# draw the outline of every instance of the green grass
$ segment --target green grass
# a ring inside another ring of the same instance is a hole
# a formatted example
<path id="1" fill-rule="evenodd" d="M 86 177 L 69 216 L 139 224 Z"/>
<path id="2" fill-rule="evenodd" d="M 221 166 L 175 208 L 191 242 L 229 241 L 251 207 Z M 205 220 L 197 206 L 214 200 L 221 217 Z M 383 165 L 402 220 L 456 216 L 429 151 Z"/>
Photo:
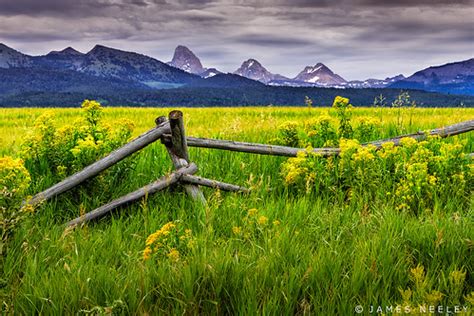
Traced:
<path id="1" fill-rule="evenodd" d="M 280 165 L 286 158 L 190 148 L 190 157 L 199 167 L 198 175 L 252 188 L 252 193 L 246 195 L 203 189 L 208 202 L 207 208 L 194 203 L 179 188 L 159 193 L 99 221 L 71 231 L 64 229 L 63 223 L 79 215 L 80 204 L 87 211 L 146 184 L 171 170 L 172 166 L 163 146 L 158 142 L 139 152 L 130 177 L 119 180 L 113 189 L 88 195 L 83 191 L 69 192 L 41 206 L 14 234 L 3 262 L 2 307 L 6 313 L 31 314 L 70 314 L 106 311 L 127 314 L 274 314 L 352 315 L 356 305 L 362 305 L 367 312 L 370 305 L 393 306 L 404 303 L 399 289 L 412 289 L 421 293 L 410 277 L 410 269 L 422 264 L 426 272 L 426 293 L 437 289 L 444 294 L 441 305 L 448 306 L 471 304 L 463 297 L 474 291 L 474 223 L 472 206 L 465 210 L 452 203 L 437 205 L 430 211 L 417 215 L 396 211 L 391 205 L 378 201 L 347 204 L 329 196 L 307 195 L 291 192 L 285 187 L 280 175 Z M 282 108 L 254 108 L 250 109 L 184 109 L 188 135 L 266 142 L 276 136 L 276 126 L 287 120 L 302 121 L 328 109 Z M 178 263 L 162 258 L 144 261 L 142 255 L 147 237 L 169 221 L 179 221 L 184 227 L 192 229 L 196 242 L 195 248 Z M 13 134 L 13 128 L 26 130 L 43 110 L 1 109 L 2 155 L 16 155 L 23 133 Z M 474 111 L 470 109 L 416 109 L 414 122 L 403 131 L 410 132 L 474 118 Z M 151 127 L 156 116 L 166 114 L 168 109 L 107 109 L 106 118 L 111 121 L 125 116 L 137 123 L 137 134 Z M 247 238 L 233 233 L 233 227 L 245 227 L 248 210 L 254 208 L 270 222 Z M 388 109 L 383 111 L 385 137 L 396 134 L 394 111 Z M 455 288 L 449 280 L 449 274 L 456 270 L 467 271 L 466 280 Z M 56 109 L 62 119 L 67 124 L 78 115 L 78 110 Z M 371 109 L 355 109 L 355 117 L 379 115 Z M 32 192 L 47 187 L 48 180 L 33 185 Z M 467 148 L 473 148 L 473 135 L 459 136 L 469 142 Z M 413 297 L 412 306 L 429 302 Z M 277 226 L 271 224 L 275 219 L 282 223 Z M 404 115 L 407 125 L 410 113 Z"/>

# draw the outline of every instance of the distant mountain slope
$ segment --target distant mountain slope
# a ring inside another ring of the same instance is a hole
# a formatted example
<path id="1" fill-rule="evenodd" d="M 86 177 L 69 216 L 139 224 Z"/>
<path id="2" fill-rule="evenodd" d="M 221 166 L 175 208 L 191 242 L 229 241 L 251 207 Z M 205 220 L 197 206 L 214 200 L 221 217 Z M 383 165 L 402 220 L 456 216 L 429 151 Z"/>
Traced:
<path id="1" fill-rule="evenodd" d="M 199 76 L 203 78 L 208 78 L 213 76 L 217 74 L 223 73 L 215 68 L 204 68 L 200 60 L 190 49 L 182 45 L 178 45 L 175 50 L 173 57 L 171 61 L 166 64 L 182 70 Z"/>
<path id="2" fill-rule="evenodd" d="M 332 72 L 328 67 L 321 63 L 318 63 L 314 66 L 307 66 L 292 80 L 299 81 L 314 84 L 321 86 L 337 86 L 346 83 L 346 80 L 340 76 Z"/>
<path id="3" fill-rule="evenodd" d="M 203 78 L 209 78 L 218 74 L 222 74 L 223 73 L 215 68 L 209 68 L 199 75 Z"/>
<path id="4" fill-rule="evenodd" d="M 56 93 L 69 92 L 84 92 L 92 95 L 98 92 L 111 95 L 115 93 L 119 90 L 133 90 L 142 91 L 151 89 L 147 86 L 137 82 L 124 80 L 117 78 L 103 78 L 70 70 L 50 69 L 33 67 L 31 68 L 12 68 L 4 69 L 0 68 L 0 95 L 11 95 L 20 94 L 28 92 L 52 92 Z"/>
<path id="5" fill-rule="evenodd" d="M 265 85 L 258 81 L 249 79 L 245 77 L 234 74 L 227 73 L 229 74 L 217 74 L 204 80 L 198 81 L 187 85 L 186 87 L 202 87 L 225 88 L 258 88 L 265 87 Z"/>
<path id="6" fill-rule="evenodd" d="M 180 45 L 176 47 L 172 60 L 168 64 L 172 66 L 180 69 L 187 72 L 199 75 L 205 71 L 198 57 L 189 49 L 185 46 Z"/>
<path id="7" fill-rule="evenodd" d="M 290 80 L 283 76 L 278 74 L 274 74 L 270 72 L 264 67 L 258 61 L 254 59 L 249 59 L 244 61 L 240 67 L 234 72 L 234 74 L 245 77 L 250 79 L 259 81 L 267 84 L 275 80 Z"/>
<path id="8" fill-rule="evenodd" d="M 33 57 L 34 62 L 36 66 L 46 67 L 50 68 L 59 69 L 78 70 L 81 66 L 84 61 L 85 54 L 82 53 L 70 47 L 60 51 L 52 51 L 44 56 Z"/>
<path id="9" fill-rule="evenodd" d="M 348 81 L 345 85 L 346 87 L 355 88 L 385 88 L 389 86 L 389 85 L 404 79 L 406 78 L 401 74 L 396 76 L 383 79 L 374 79 L 370 78 L 363 81 L 358 80 Z"/>
<path id="10" fill-rule="evenodd" d="M 458 62 L 450 63 L 443 65 L 430 67 L 417 72 L 407 78 L 390 85 L 390 87 L 397 88 L 402 88 L 419 89 L 446 93 L 467 94 L 474 94 L 474 58 L 467 60 Z"/>
<path id="11" fill-rule="evenodd" d="M 116 78 L 131 80 L 151 85 L 158 83 L 178 83 L 182 84 L 191 82 L 198 79 L 198 77 L 176 68 L 170 66 L 162 62 L 150 57 L 136 53 L 123 51 L 99 45 L 96 45 L 93 49 L 84 56 L 83 62 L 77 70 L 81 72 L 101 77 Z"/>
<path id="12" fill-rule="evenodd" d="M 21 53 L 0 43 L 0 69 L 3 80 L 0 84 L 1 88 L 0 92 L 5 93 L 13 91 L 25 93 L 35 91 L 96 91 L 99 87 L 112 93 L 121 90 L 137 89 L 141 90 L 151 88 L 155 89 L 174 88 L 196 81 L 202 80 L 200 77 L 175 68 L 150 57 L 135 53 L 123 51 L 99 45 L 95 46 L 92 50 L 84 54 L 70 47 L 60 51 L 53 51 L 46 55 L 32 57 Z"/>
<path id="13" fill-rule="evenodd" d="M 1 43 L 0 44 L 0 68 L 24 67 L 30 67 L 33 63 L 33 57 L 29 56 L 17 51 Z"/>

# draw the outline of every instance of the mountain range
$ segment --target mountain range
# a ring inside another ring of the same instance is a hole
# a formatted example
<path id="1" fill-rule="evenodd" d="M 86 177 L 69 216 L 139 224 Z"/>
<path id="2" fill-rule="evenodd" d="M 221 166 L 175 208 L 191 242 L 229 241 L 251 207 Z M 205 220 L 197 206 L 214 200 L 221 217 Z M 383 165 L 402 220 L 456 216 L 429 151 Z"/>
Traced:
<path id="1" fill-rule="evenodd" d="M 114 95 L 121 95 L 121 102 L 135 103 L 137 95 L 154 94 L 165 89 L 186 89 L 187 93 L 192 90 L 195 95 L 198 89 L 254 89 L 263 91 L 264 87 L 284 88 L 333 88 L 350 90 L 354 89 L 390 88 L 397 89 L 415 89 L 448 94 L 474 95 L 474 59 L 432 67 L 419 71 L 407 78 L 402 75 L 384 79 L 371 79 L 356 81 L 347 81 L 320 62 L 306 67 L 294 78 L 272 73 L 257 60 L 251 59 L 245 60 L 235 72 L 226 74 L 215 68 L 205 68 L 198 57 L 189 48 L 179 45 L 175 50 L 172 60 L 166 63 L 145 55 L 97 45 L 87 53 L 80 52 L 70 47 L 40 56 L 32 56 L 24 54 L 0 43 L 0 104 L 8 104 L 14 100 L 25 100 L 25 95 L 84 94 L 99 95 L 110 99 Z M 283 89 L 288 93 L 297 90 Z M 124 99 L 125 94 L 130 97 Z"/>
<path id="2" fill-rule="evenodd" d="M 232 73 L 273 86 L 315 87 L 358 88 L 385 88 L 390 87 L 394 88 L 417 89 L 445 93 L 465 94 L 470 95 L 474 94 L 474 58 L 468 60 L 431 67 L 419 71 L 407 78 L 401 74 L 381 79 L 370 78 L 365 80 L 356 80 L 348 81 L 332 71 L 324 64 L 319 62 L 312 66 L 306 66 L 295 78 L 289 78 L 279 74 L 275 74 L 271 72 L 255 59 L 249 59 L 243 62 L 239 68 Z M 190 50 L 184 46 L 177 46 L 172 61 L 167 64 L 188 72 L 206 78 L 223 73 L 214 68 L 203 68 L 200 59 Z"/>
<path id="3" fill-rule="evenodd" d="M 252 58 L 243 62 L 239 68 L 232 73 L 254 80 L 259 81 L 265 84 L 275 86 L 312 87 L 332 87 L 343 88 L 347 87 L 356 88 L 383 88 L 397 81 L 405 79 L 404 75 L 398 75 L 390 78 L 382 79 L 369 79 L 361 81 L 347 81 L 337 74 L 333 73 L 327 66 L 320 62 L 312 66 L 306 66 L 296 77 L 291 78 L 278 74 L 272 73 L 263 66 L 260 62 Z M 214 68 L 207 69 L 203 67 L 199 58 L 188 48 L 180 45 L 175 50 L 172 61 L 167 63 L 172 66 L 193 74 L 198 75 L 204 78 L 208 78 L 214 75 L 224 73 Z"/>

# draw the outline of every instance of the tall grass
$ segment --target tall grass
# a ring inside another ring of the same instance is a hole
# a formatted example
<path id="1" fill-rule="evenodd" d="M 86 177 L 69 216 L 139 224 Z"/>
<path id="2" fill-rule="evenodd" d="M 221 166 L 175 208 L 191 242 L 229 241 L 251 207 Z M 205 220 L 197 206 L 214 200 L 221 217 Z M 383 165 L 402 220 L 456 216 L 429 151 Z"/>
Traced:
<path id="1" fill-rule="evenodd" d="M 439 304 L 444 306 L 465 305 L 473 311 L 469 296 L 474 290 L 474 226 L 472 205 L 463 209 L 453 203 L 437 204 L 431 211 L 417 215 L 401 212 L 380 201 L 347 204 L 330 196 L 288 192 L 280 176 L 280 165 L 286 158 L 190 148 L 190 156 L 200 168 L 199 175 L 253 188 L 252 193 L 244 195 L 204 189 L 209 206 L 203 207 L 193 202 L 178 188 L 159 193 L 99 221 L 74 230 L 64 230 L 63 222 L 101 205 L 109 196 L 102 192 L 87 195 L 80 191 L 63 195 L 41 206 L 14 234 L 2 267 L 2 308 L 6 313 L 31 314 L 119 313 L 126 314 L 305 314 L 340 315 L 353 314 L 356 305 L 362 305 L 366 311 L 372 305 L 377 306 L 430 304 L 424 295 L 437 290 L 444 294 Z M 287 120 L 299 122 L 328 111 L 324 109 L 288 108 L 237 108 L 233 109 L 184 109 L 187 134 L 266 143 L 276 137 L 276 127 Z M 175 221 L 192 230 L 195 242 L 193 249 L 178 262 L 159 257 L 143 261 L 146 237 L 170 221 Z M 395 111 L 384 108 L 382 117 L 383 131 L 380 137 L 432 128 L 474 118 L 474 109 L 415 109 L 402 114 L 408 123 L 410 114 L 414 116 L 412 124 L 400 132 Z M 171 170 L 172 166 L 163 145 L 156 143 L 141 151 L 137 157 L 133 172 L 127 179 L 121 179 L 111 192 L 113 199 L 144 185 Z M 0 133 L 2 155 L 16 155 L 19 144 L 36 117 L 46 110 L 1 109 Z M 105 118 L 111 122 L 125 116 L 136 123 L 136 135 L 151 127 L 156 116 L 168 114 L 169 109 L 140 109 L 118 108 L 105 110 Z M 253 208 L 269 222 L 251 228 L 248 211 Z M 78 115 L 79 109 L 54 109 L 66 124 Z M 414 280 L 412 268 L 424 266 L 424 289 Z M 449 276 L 456 271 L 467 272 L 462 284 L 454 285 Z M 373 109 L 355 109 L 353 118 L 376 115 Z M 468 140 L 467 151 L 474 148 L 473 134 L 458 137 Z M 406 303 L 401 292 L 409 288 L 415 293 Z M 32 194 L 48 185 L 46 180 L 31 187 Z M 235 227 L 250 231 L 249 235 L 235 234 Z"/>

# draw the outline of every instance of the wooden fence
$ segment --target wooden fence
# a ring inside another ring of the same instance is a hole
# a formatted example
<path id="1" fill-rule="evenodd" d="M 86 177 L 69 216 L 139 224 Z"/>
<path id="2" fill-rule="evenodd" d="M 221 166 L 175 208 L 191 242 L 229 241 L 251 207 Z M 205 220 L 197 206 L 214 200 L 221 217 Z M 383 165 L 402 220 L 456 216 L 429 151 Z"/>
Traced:
<path id="1" fill-rule="evenodd" d="M 189 196 L 200 203 L 207 204 L 200 186 L 205 186 L 226 191 L 245 192 L 250 191 L 243 187 L 193 175 L 198 171 L 198 167 L 191 162 L 188 151 L 188 146 L 217 149 L 265 155 L 295 157 L 298 153 L 307 149 L 282 146 L 204 138 L 186 137 L 182 111 L 170 111 L 168 118 L 161 116 L 155 120 L 156 126 L 103 158 L 31 198 L 27 203 L 37 205 L 63 193 L 73 188 L 141 149 L 158 140 L 164 144 L 175 169 L 175 171 L 137 190 L 110 202 L 84 215 L 74 219 L 65 225 L 74 226 L 103 216 L 117 208 L 141 199 L 145 196 L 159 191 L 174 185 L 182 185 Z M 467 121 L 428 131 L 422 131 L 367 143 L 362 145 L 374 145 L 380 149 L 383 143 L 392 142 L 398 147 L 402 138 L 409 137 L 418 140 L 422 140 L 429 136 L 438 136 L 444 138 L 468 132 L 474 130 L 474 120 Z M 311 151 L 325 157 L 337 155 L 341 152 L 339 148 L 315 148 Z M 474 157 L 472 152 L 469 157 Z"/>

